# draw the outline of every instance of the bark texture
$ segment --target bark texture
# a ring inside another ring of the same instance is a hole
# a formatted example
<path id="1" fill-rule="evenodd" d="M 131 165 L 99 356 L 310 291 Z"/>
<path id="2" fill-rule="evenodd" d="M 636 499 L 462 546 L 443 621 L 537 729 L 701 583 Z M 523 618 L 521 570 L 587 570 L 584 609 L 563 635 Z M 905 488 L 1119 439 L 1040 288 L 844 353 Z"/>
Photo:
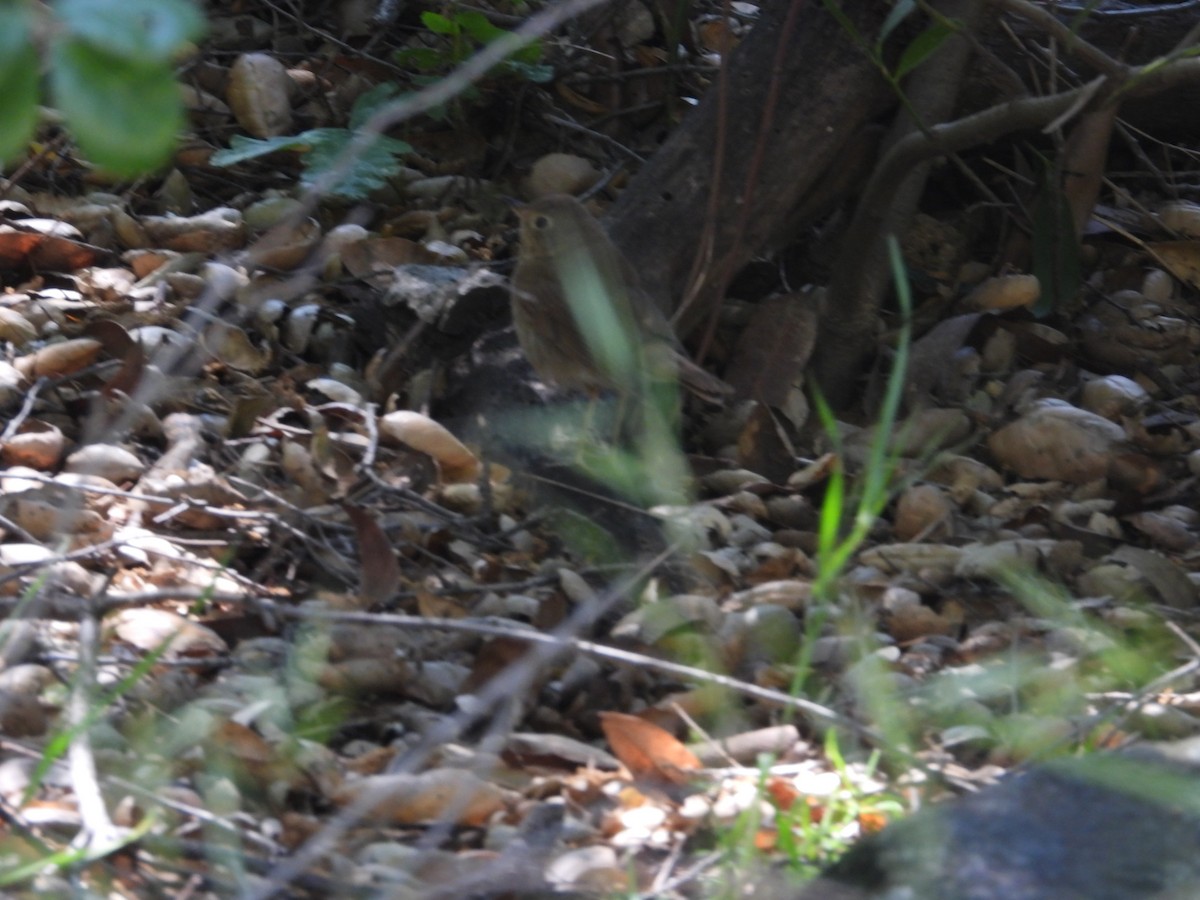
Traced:
<path id="1" fill-rule="evenodd" d="M 730 57 L 724 104 L 716 81 L 703 100 L 633 180 L 609 215 L 609 231 L 638 271 L 651 295 L 669 311 L 678 308 L 700 253 L 706 278 L 679 330 L 685 336 L 713 308 L 731 275 L 757 252 L 775 240 L 784 223 L 794 223 L 794 213 L 811 193 L 837 174 L 839 158 L 868 123 L 895 101 L 880 75 L 848 33 L 817 0 L 774 0 L 763 7 L 762 19 Z M 847 0 L 839 5 L 864 39 L 874 40 L 889 6 L 872 0 Z M 774 95 L 774 111 L 764 126 L 764 114 Z M 719 193 L 710 216 L 710 202 L 715 189 Z"/>

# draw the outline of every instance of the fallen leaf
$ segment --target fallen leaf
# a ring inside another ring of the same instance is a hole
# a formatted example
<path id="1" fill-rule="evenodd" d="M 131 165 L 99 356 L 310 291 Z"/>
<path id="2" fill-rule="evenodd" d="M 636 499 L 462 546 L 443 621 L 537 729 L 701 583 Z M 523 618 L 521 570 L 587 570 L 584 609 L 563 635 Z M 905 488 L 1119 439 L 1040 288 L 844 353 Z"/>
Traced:
<path id="1" fill-rule="evenodd" d="M 635 777 L 681 784 L 687 782 L 687 773 L 703 768 L 698 759 L 677 739 L 662 728 L 636 716 L 613 712 L 601 712 L 599 716 L 602 728 L 613 752 Z"/>
<path id="2" fill-rule="evenodd" d="M 371 776 L 343 785 L 331 798 L 337 805 L 346 806 L 370 796 L 376 802 L 363 814 L 366 820 L 401 825 L 444 823 L 448 822 L 456 825 L 481 826 L 494 814 L 505 808 L 506 795 L 503 790 L 468 771 L 456 769 L 435 769 L 417 775 L 403 774 Z"/>
<path id="3" fill-rule="evenodd" d="M 359 547 L 361 578 L 359 595 L 364 609 L 388 600 L 399 588 L 401 583 L 401 570 L 391 540 L 371 515 L 359 507 L 346 503 L 343 507 L 355 528 Z"/>

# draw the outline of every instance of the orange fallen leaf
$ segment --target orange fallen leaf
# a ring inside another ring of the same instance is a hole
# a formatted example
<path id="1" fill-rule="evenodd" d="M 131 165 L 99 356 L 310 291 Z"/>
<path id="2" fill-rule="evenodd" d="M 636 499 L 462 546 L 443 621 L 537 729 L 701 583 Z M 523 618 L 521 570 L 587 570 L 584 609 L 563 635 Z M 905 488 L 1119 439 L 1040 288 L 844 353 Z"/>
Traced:
<path id="1" fill-rule="evenodd" d="M 768 779 L 765 784 L 765 788 L 779 810 L 789 811 L 801 795 L 792 782 L 782 778 L 774 777 Z"/>
<path id="2" fill-rule="evenodd" d="M 883 814 L 877 811 L 861 812 L 858 816 L 858 822 L 864 834 L 873 834 L 882 830 L 888 823 L 887 817 Z"/>
<path id="3" fill-rule="evenodd" d="M 678 785 L 687 781 L 687 772 L 701 769 L 702 765 L 696 756 L 667 731 L 639 717 L 615 712 L 601 712 L 599 716 L 604 733 L 614 753 L 636 778 L 661 779 Z"/>
<path id="4" fill-rule="evenodd" d="M 776 850 L 778 843 L 778 832 L 773 829 L 767 829 L 763 828 L 758 830 L 755 835 L 754 842 L 755 849 L 764 852 L 770 852 Z"/>
<path id="5" fill-rule="evenodd" d="M 436 769 L 416 775 L 402 774 L 372 776 L 344 784 L 332 797 L 335 803 L 345 806 L 369 796 L 378 802 L 364 815 L 367 820 L 401 825 L 446 822 L 461 825 L 480 826 L 505 806 L 505 791 L 467 771 L 456 769 Z"/>

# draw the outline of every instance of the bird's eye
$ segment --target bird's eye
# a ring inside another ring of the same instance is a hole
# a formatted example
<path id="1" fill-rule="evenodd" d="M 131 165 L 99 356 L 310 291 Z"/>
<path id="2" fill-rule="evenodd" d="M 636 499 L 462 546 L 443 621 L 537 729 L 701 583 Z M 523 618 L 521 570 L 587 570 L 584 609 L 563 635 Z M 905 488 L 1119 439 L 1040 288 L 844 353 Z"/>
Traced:
<path id="1" fill-rule="evenodd" d="M 541 230 L 547 228 L 550 224 L 550 219 L 544 215 L 538 215 L 533 221 L 534 228 Z"/>

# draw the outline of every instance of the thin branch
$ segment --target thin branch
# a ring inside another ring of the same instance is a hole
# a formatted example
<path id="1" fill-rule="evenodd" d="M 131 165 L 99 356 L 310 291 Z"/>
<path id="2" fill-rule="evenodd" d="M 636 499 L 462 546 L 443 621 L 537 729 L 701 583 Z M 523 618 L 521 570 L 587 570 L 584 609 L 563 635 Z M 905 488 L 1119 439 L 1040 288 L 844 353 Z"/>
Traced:
<path id="1" fill-rule="evenodd" d="M 996 7 L 1024 19 L 1061 44 L 1067 52 L 1077 57 L 1098 72 L 1114 79 L 1123 79 L 1129 73 L 1129 67 L 1114 59 L 1102 50 L 1085 40 L 1046 9 L 1035 5 L 1027 0 L 988 0 Z"/>

